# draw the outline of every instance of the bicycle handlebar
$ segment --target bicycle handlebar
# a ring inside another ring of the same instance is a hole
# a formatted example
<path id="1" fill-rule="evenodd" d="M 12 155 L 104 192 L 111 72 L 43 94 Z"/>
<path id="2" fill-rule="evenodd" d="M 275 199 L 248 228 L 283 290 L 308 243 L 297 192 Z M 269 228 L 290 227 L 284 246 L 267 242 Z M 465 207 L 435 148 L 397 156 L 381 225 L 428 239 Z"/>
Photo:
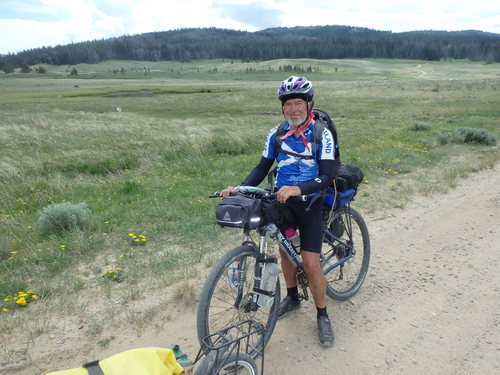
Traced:
<path id="1" fill-rule="evenodd" d="M 268 198 L 275 199 L 276 195 L 268 190 L 257 187 L 251 186 L 238 186 L 234 188 L 244 194 L 254 194 L 262 198 Z M 290 198 L 295 198 L 304 201 L 306 201 L 308 197 L 307 195 L 301 195 L 296 197 L 292 197 Z M 214 194 L 209 196 L 209 198 L 212 198 L 221 197 L 220 192 L 215 192 Z"/>

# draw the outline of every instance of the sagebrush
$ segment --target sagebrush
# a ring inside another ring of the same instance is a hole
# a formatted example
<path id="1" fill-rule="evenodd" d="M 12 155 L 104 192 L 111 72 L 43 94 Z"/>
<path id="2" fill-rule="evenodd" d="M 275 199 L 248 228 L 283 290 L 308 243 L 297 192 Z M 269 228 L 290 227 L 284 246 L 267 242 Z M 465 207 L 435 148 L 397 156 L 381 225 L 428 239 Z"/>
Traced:
<path id="1" fill-rule="evenodd" d="M 41 231 L 46 234 L 63 232 L 78 229 L 83 229 L 88 226 L 91 216 L 91 212 L 86 203 L 73 204 L 68 202 L 48 205 L 44 208 L 38 221 L 38 225 Z"/>

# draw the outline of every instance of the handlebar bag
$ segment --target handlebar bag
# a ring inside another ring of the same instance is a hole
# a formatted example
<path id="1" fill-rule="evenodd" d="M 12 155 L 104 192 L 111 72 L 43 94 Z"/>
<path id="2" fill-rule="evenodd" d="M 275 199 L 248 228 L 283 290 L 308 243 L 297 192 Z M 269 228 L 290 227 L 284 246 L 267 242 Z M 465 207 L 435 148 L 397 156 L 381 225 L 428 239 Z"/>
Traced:
<path id="1" fill-rule="evenodd" d="M 223 227 L 235 227 L 240 228 L 255 229 L 260 225 L 261 219 L 261 199 L 257 199 L 243 194 L 238 193 L 222 199 L 222 200 L 216 208 L 216 215 L 217 223 Z"/>

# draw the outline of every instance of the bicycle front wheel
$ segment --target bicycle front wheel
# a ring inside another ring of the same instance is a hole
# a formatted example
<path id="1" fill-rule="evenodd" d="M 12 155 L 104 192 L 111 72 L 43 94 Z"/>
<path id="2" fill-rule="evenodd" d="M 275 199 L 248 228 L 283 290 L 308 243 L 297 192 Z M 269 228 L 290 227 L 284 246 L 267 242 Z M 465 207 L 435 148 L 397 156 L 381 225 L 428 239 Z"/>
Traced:
<path id="1" fill-rule="evenodd" d="M 360 288 L 366 276 L 368 269 L 370 257 L 370 240 L 367 226 L 361 215 L 354 209 L 348 205 L 343 207 L 336 211 L 330 225 L 327 229 L 324 242 L 329 243 L 329 249 L 322 254 L 322 266 L 327 282 L 327 294 L 330 298 L 343 301 L 352 297 Z"/>
<path id="2" fill-rule="evenodd" d="M 269 340 L 276 324 L 280 297 L 280 286 L 278 277 L 273 304 L 269 307 L 259 307 L 252 303 L 253 291 L 255 279 L 254 274 L 258 252 L 253 246 L 245 245 L 236 248 L 227 253 L 215 264 L 206 281 L 200 297 L 197 315 L 197 330 L 200 343 L 209 336 L 227 328 L 248 320 L 252 320 L 264 327 L 263 334 L 251 334 L 242 341 L 242 345 L 247 344 L 249 346 L 242 349 L 253 358 L 259 355 Z M 246 326 L 249 331 L 251 326 L 242 324 L 240 331 L 240 337 L 244 336 L 250 332 L 245 332 Z M 234 277 L 235 265 L 237 263 L 237 278 Z"/>

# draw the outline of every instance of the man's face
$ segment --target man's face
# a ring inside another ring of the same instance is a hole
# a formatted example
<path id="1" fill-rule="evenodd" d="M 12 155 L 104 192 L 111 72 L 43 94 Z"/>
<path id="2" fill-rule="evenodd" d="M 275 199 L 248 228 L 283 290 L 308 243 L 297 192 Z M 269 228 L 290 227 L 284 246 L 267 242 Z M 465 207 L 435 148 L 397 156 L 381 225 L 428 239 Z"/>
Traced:
<path id="1" fill-rule="evenodd" d="M 308 112 L 307 109 L 307 103 L 305 100 L 298 98 L 293 98 L 295 99 L 290 99 L 286 101 L 283 105 L 283 112 L 286 119 L 291 126 L 298 126 L 302 124 L 306 120 Z"/>

